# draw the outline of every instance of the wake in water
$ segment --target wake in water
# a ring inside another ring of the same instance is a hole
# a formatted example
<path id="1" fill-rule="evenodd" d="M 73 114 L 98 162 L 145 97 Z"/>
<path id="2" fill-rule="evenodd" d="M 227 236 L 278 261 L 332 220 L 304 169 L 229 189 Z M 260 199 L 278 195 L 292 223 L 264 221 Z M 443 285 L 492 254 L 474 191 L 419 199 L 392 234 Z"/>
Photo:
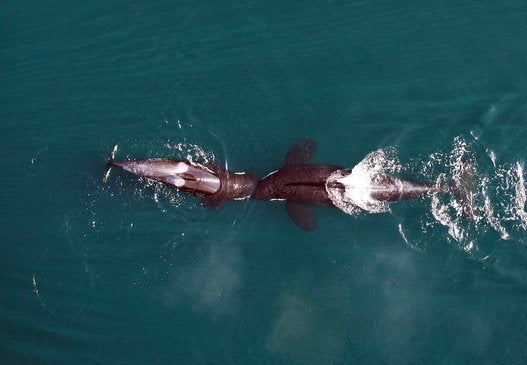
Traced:
<path id="1" fill-rule="evenodd" d="M 527 198 L 525 187 L 523 165 L 519 161 L 512 164 L 499 164 L 494 153 L 486 150 L 486 156 L 477 156 L 471 144 L 461 137 L 456 137 L 452 149 L 449 153 L 434 153 L 425 160 L 404 165 L 400 163 L 393 148 L 379 150 L 369 154 L 351 170 L 339 170 L 329 177 L 326 186 L 329 195 L 336 207 L 349 214 L 389 212 L 392 206 L 389 202 L 376 200 L 373 196 L 381 176 L 402 173 L 416 173 L 422 179 L 434 182 L 437 188 L 429 193 L 430 209 L 414 223 L 399 223 L 399 230 L 404 240 L 411 245 L 419 246 L 430 239 L 430 234 L 436 227 L 443 227 L 448 233 L 447 238 L 455 243 L 463 250 L 479 258 L 487 258 L 493 246 L 488 244 L 490 236 L 503 240 L 524 240 L 524 234 L 527 229 L 527 214 L 524 209 Z M 339 183 L 344 189 L 334 189 L 335 183 Z M 445 186 L 451 186 L 449 193 L 445 193 Z"/>
<path id="2" fill-rule="evenodd" d="M 475 151 L 480 145 L 468 143 L 464 138 L 456 137 L 451 151 L 434 153 L 424 158 L 403 164 L 398 160 L 396 148 L 387 148 L 370 153 L 351 170 L 332 165 L 313 164 L 311 160 L 316 150 L 316 143 L 308 138 L 300 139 L 287 153 L 285 166 L 259 180 L 250 174 L 229 172 L 227 164 L 223 168 L 214 163 L 215 157 L 197 145 L 188 143 L 164 144 L 175 160 L 162 159 L 111 161 L 110 166 L 119 166 L 143 179 L 154 188 L 154 199 L 163 212 L 174 211 L 164 204 L 178 207 L 187 202 L 183 194 L 174 194 L 172 188 L 201 195 L 206 206 L 217 206 L 224 201 L 244 199 L 263 200 L 285 200 L 286 212 L 301 229 L 308 231 L 316 229 L 316 217 L 309 205 L 334 206 L 348 214 L 389 212 L 398 219 L 398 230 L 405 242 L 414 247 L 422 248 L 439 234 L 442 242 L 445 238 L 474 257 L 485 258 L 493 249 L 497 240 L 524 241 L 527 228 L 527 214 L 524 209 L 527 196 L 525 189 L 523 165 L 519 162 L 499 163 L 494 151 Z M 395 201 L 422 197 L 431 205 L 418 216 L 412 217 L 419 209 L 413 209 L 407 214 L 401 214 L 404 204 L 391 205 Z M 221 185 L 214 184 L 215 191 L 191 190 L 192 182 L 221 181 Z M 179 218 L 188 214 L 187 203 L 182 211 L 175 214 Z M 398 176 L 411 176 L 421 182 L 412 181 Z M 176 180 L 166 180 L 170 176 Z"/>
<path id="3" fill-rule="evenodd" d="M 524 241 L 524 233 L 527 228 L 527 215 L 524 209 L 526 200 L 523 165 L 519 162 L 511 164 L 499 164 L 493 151 L 487 151 L 487 155 L 491 162 L 490 166 L 485 167 L 485 161 L 478 165 L 474 165 L 474 185 L 471 197 L 468 219 L 464 219 L 463 211 L 455 200 L 444 200 L 434 195 L 432 199 L 431 211 L 436 220 L 442 225 L 448 228 L 449 235 L 462 246 L 465 251 L 469 252 L 482 249 L 479 238 L 489 234 L 498 235 L 500 239 L 507 240 L 511 239 Z M 469 144 L 461 138 L 455 138 L 453 151 L 447 157 L 447 165 L 451 171 L 453 180 L 460 179 L 463 173 L 460 162 L 465 158 L 470 158 L 476 161 L 476 155 Z M 444 180 L 450 177 L 444 173 L 439 175 L 438 180 Z"/>

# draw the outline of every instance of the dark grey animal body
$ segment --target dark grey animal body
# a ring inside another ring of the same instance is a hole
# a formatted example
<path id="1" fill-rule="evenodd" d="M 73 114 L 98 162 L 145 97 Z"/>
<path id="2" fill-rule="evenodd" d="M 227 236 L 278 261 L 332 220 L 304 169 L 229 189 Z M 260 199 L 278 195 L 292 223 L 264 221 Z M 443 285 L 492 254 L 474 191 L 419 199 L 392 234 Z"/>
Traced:
<path id="1" fill-rule="evenodd" d="M 179 160 L 157 159 L 139 160 L 117 161 L 109 159 L 107 166 L 107 172 L 113 167 L 119 167 L 138 176 L 147 178 L 161 183 L 175 189 L 202 196 L 209 206 L 215 206 L 220 204 L 224 201 L 249 198 L 255 189 L 257 184 L 257 180 L 254 176 L 244 173 L 232 173 L 221 168 L 212 162 L 206 166 L 194 162 Z"/>
<path id="2" fill-rule="evenodd" d="M 286 211 L 295 224 L 305 231 L 311 231 L 316 229 L 316 217 L 314 212 L 309 205 L 334 206 L 330 198 L 326 189 L 326 179 L 334 172 L 341 168 L 337 166 L 309 164 L 293 164 L 287 165 L 259 181 L 256 189 L 250 199 L 259 200 L 284 200 Z"/>
<path id="3" fill-rule="evenodd" d="M 225 201 L 249 198 L 253 200 L 285 200 L 287 214 L 303 230 L 310 231 L 316 229 L 316 217 L 310 205 L 334 206 L 327 191 L 327 178 L 336 171 L 345 169 L 339 166 L 309 163 L 316 152 L 316 144 L 312 139 L 304 138 L 291 147 L 286 157 L 285 166 L 258 181 L 254 176 L 246 173 L 233 173 L 223 169 L 213 163 L 206 166 L 188 161 L 177 161 L 162 159 L 116 161 L 109 159 L 107 166 L 107 172 L 112 167 L 117 166 L 136 175 L 154 180 L 176 189 L 202 196 L 204 205 L 214 207 Z M 409 181 L 386 175 L 381 175 L 372 183 L 371 197 L 379 201 L 394 201 L 419 197 L 440 191 L 448 191 L 448 189 L 440 189 L 436 185 Z M 337 189 L 346 189 L 343 185 L 332 183 L 328 188 Z"/>
<path id="4" fill-rule="evenodd" d="M 309 164 L 300 164 L 298 165 L 288 165 L 270 174 L 258 182 L 257 188 L 251 196 L 251 199 L 260 200 L 284 200 L 293 202 L 326 206 L 333 206 L 326 190 L 326 180 L 335 171 L 341 169 L 341 167 L 329 165 Z"/>

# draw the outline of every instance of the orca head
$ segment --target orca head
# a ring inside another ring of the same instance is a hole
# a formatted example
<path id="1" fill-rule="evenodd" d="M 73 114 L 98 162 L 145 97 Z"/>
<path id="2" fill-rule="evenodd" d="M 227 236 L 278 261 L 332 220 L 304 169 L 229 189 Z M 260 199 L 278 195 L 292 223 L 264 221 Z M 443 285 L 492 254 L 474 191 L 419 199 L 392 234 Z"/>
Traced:
<path id="1" fill-rule="evenodd" d="M 221 187 L 221 180 L 212 170 L 198 163 L 185 160 L 149 159 L 150 160 L 108 161 L 110 167 L 115 166 L 119 167 L 135 175 L 157 181 L 179 190 L 195 194 L 206 196 L 212 195 L 219 191 Z"/>

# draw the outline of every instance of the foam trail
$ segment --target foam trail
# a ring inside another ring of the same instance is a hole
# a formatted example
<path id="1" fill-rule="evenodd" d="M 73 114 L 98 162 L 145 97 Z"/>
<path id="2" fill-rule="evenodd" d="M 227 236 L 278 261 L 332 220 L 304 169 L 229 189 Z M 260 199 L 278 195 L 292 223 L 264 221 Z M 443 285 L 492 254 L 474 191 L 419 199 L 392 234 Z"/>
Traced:
<path id="1" fill-rule="evenodd" d="M 523 229 L 527 229 L 527 214 L 524 209 L 527 198 L 525 187 L 523 166 L 517 161 L 515 168 L 516 175 L 518 180 L 514 186 L 515 192 L 515 209 L 516 215 L 520 221 L 521 225 L 522 225 Z"/>
<path id="2" fill-rule="evenodd" d="M 417 247 L 419 242 L 425 242 L 438 233 L 474 258 L 487 259 L 496 246 L 496 240 L 509 240 L 526 241 L 527 215 L 525 208 L 527 201 L 523 163 L 519 162 L 509 163 L 500 162 L 495 152 L 489 149 L 476 153 L 475 146 L 461 137 L 455 137 L 451 152 L 436 152 L 420 162 L 419 166 L 409 164 L 401 165 L 395 155 L 395 149 L 382 149 L 369 154 L 351 170 L 338 170 L 329 177 L 326 184 L 326 189 L 335 206 L 348 214 L 387 212 L 391 209 L 390 203 L 375 200 L 371 195 L 375 190 L 378 177 L 384 175 L 393 175 L 403 170 L 416 172 L 420 179 L 427 181 L 436 181 L 437 186 L 456 186 L 456 193 L 446 194 L 439 190 L 431 196 L 428 214 L 406 220 L 404 233 L 400 222 L 398 222 L 399 233 L 407 244 Z"/>
<path id="3" fill-rule="evenodd" d="M 446 199 L 436 196 L 432 197 L 431 212 L 436 222 L 447 228 L 449 237 L 453 239 L 464 250 L 479 257 L 483 254 L 484 258 L 488 257 L 483 246 L 489 246 L 489 242 L 495 242 L 496 236 L 501 240 L 523 240 L 527 229 L 527 214 L 524 209 L 527 198 L 523 166 L 519 161 L 512 164 L 500 163 L 494 151 L 488 149 L 479 156 L 473 151 L 473 147 L 461 137 L 457 137 L 454 141 L 452 151 L 445 156 L 448 163 L 449 172 L 441 175 L 438 179 L 460 181 L 465 173 L 464 169 L 466 159 L 486 164 L 484 174 L 477 163 L 473 163 L 474 171 L 474 181 L 470 195 L 470 210 L 464 209 L 457 196 L 451 196 Z M 492 243 L 488 249 L 492 250 L 496 244 Z"/>

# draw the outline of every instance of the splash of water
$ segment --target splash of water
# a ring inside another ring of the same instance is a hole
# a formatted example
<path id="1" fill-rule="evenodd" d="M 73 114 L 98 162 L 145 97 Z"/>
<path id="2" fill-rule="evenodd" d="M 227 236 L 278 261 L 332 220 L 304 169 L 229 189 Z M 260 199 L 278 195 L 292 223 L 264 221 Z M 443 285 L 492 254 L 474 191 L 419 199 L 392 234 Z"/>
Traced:
<path id="1" fill-rule="evenodd" d="M 334 205 L 346 213 L 352 215 L 359 213 L 363 211 L 370 213 L 380 213 L 389 211 L 390 208 L 388 203 L 374 199 L 371 194 L 375 188 L 379 177 L 386 174 L 393 174 L 399 172 L 402 167 L 395 156 L 395 149 L 391 148 L 386 149 L 380 149 L 369 154 L 358 164 L 351 170 L 338 170 L 331 174 L 326 181 L 326 190 Z M 338 190 L 335 186 L 345 187 Z"/>
<path id="2" fill-rule="evenodd" d="M 439 152 L 430 155 L 416 166 L 411 163 L 403 165 L 397 160 L 395 148 L 383 149 L 370 153 L 356 166 L 351 170 L 338 170 L 328 178 L 326 188 L 335 206 L 348 214 L 388 212 L 392 209 L 390 203 L 374 200 L 371 195 L 379 176 L 396 174 L 402 171 L 409 172 L 418 172 L 419 177 L 425 181 L 436 181 L 437 186 L 454 186 L 452 193 L 437 192 L 427 198 L 430 204 L 428 212 L 410 223 L 406 222 L 398 222 L 398 230 L 404 240 L 410 245 L 418 246 L 417 242 L 427 241 L 438 232 L 449 241 L 453 242 L 462 250 L 472 256 L 481 259 L 488 258 L 495 246 L 495 242 L 501 240 L 510 240 L 525 241 L 525 230 L 527 230 L 527 213 L 524 208 L 527 201 L 523 164 L 519 162 L 509 163 L 500 163 L 495 153 L 488 150 L 483 155 L 475 153 L 473 145 L 461 137 L 455 137 L 451 151 L 445 153 Z M 338 190 L 335 186 L 342 186 Z"/>
<path id="3" fill-rule="evenodd" d="M 437 222 L 447 227 L 449 236 L 465 251 L 476 254 L 483 251 L 482 243 L 488 235 L 495 234 L 502 240 L 522 240 L 527 226 L 527 214 L 524 209 L 527 198 L 525 187 L 523 166 L 519 161 L 512 164 L 498 163 L 495 153 L 491 151 L 486 152 L 492 164 L 484 174 L 476 163 L 473 172 L 474 177 L 471 189 L 471 198 L 468 203 L 469 209 L 464 208 L 455 197 L 441 197 L 437 195 L 432 197 L 431 211 Z M 464 173 L 464 162 L 468 158 L 474 161 L 478 158 L 468 142 L 459 137 L 454 140 L 452 152 L 448 156 L 448 166 L 451 172 L 450 178 L 454 181 L 460 181 Z M 438 179 L 448 179 L 447 174 L 442 174 Z"/>
<path id="4" fill-rule="evenodd" d="M 166 143 L 165 147 L 171 150 L 176 151 L 180 159 L 185 159 L 191 162 L 195 162 L 203 164 L 206 164 L 215 160 L 215 155 L 211 152 L 207 153 L 203 148 L 196 144 L 185 142 L 179 142 L 181 143 L 174 144 Z"/>

